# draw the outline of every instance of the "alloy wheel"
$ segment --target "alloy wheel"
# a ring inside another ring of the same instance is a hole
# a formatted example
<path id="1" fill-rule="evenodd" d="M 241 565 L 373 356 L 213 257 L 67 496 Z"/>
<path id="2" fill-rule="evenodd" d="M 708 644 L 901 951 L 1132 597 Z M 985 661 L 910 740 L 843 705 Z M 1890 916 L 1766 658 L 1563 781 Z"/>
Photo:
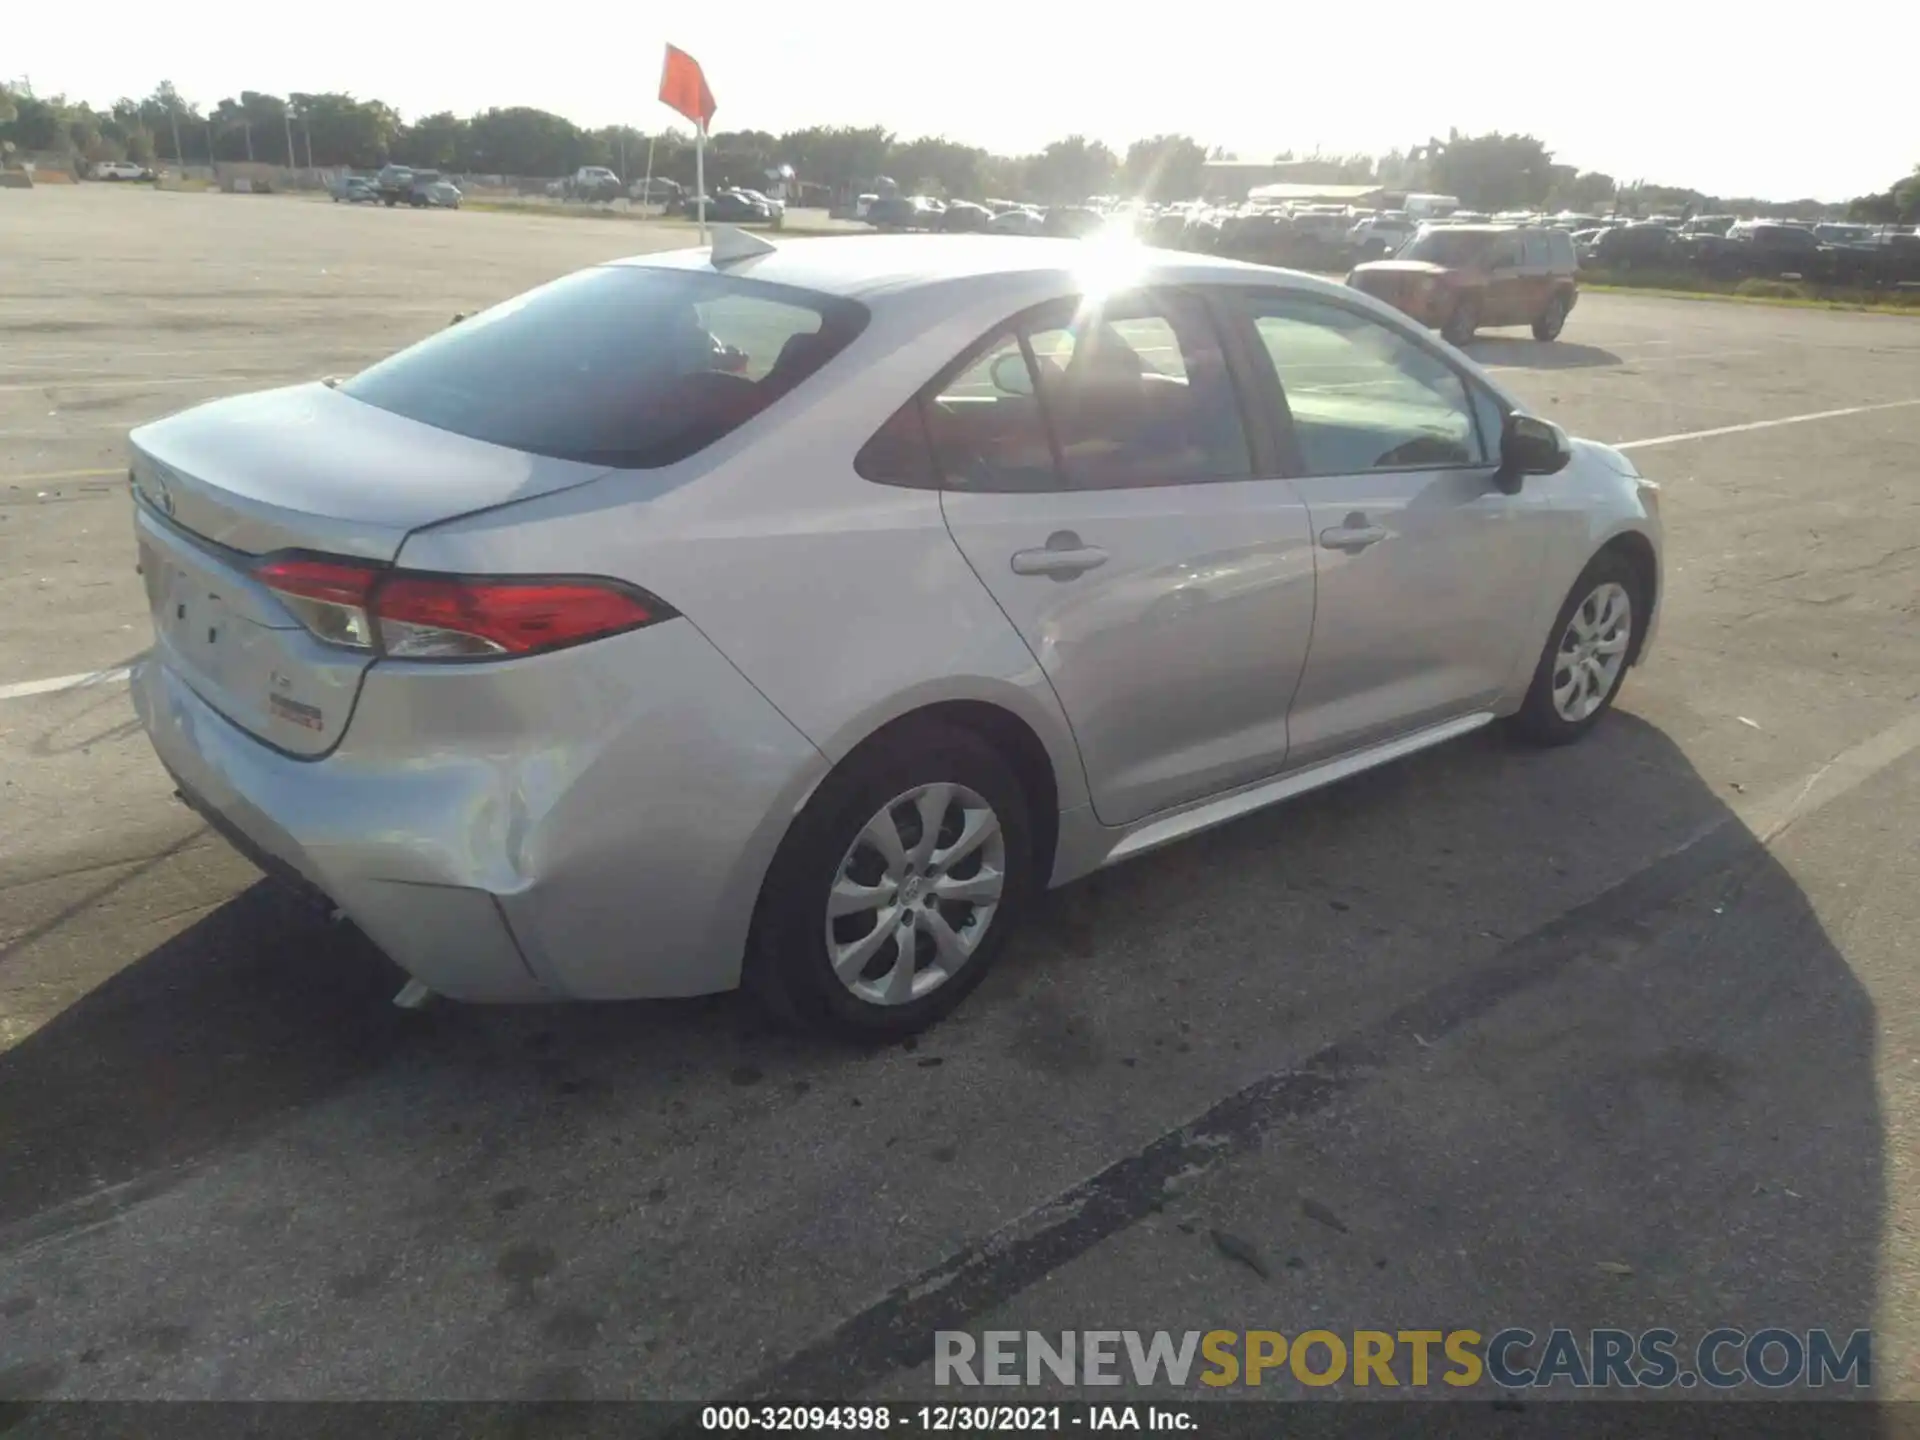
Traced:
<path id="1" fill-rule="evenodd" d="M 1624 666 L 1632 634 L 1632 601 L 1626 587 L 1610 580 L 1595 587 L 1574 609 L 1556 651 L 1551 682 L 1553 706 L 1560 719 L 1576 724 L 1587 719 L 1607 700 Z"/>
<path id="2" fill-rule="evenodd" d="M 975 954 L 993 923 L 1006 883 L 1006 847 L 999 820 L 990 804 L 968 787 L 951 783 L 921 785 L 894 798 L 864 825 L 837 867 L 826 904 L 825 941 L 834 976 L 857 998 L 873 1005 L 900 1006 L 920 999 L 953 979 Z"/>

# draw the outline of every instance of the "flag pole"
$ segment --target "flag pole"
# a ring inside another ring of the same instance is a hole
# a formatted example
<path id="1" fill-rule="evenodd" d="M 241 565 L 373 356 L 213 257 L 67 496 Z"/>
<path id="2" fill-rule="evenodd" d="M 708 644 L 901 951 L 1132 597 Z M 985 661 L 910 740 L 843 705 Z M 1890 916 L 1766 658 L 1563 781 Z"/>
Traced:
<path id="1" fill-rule="evenodd" d="M 650 136 L 645 180 L 642 197 L 643 213 L 646 206 L 651 205 L 651 179 L 653 172 L 655 137 Z"/>
<path id="2" fill-rule="evenodd" d="M 702 121 L 696 124 L 696 188 L 698 219 L 698 243 L 704 246 L 707 242 L 706 217 L 707 201 L 704 174 L 704 147 L 706 135 L 706 124 Z"/>

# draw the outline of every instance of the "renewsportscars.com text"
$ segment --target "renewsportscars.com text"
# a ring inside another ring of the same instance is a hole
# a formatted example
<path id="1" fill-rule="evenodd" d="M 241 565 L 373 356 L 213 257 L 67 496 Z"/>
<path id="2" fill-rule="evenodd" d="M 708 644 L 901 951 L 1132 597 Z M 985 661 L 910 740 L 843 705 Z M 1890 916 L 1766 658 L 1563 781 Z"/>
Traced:
<path id="1" fill-rule="evenodd" d="M 1083 1386 L 1246 1387 L 1293 1382 L 1316 1388 L 1343 1383 L 1364 1387 L 1468 1387 L 1488 1383 L 1507 1389 L 1730 1389 L 1745 1385 L 1777 1390 L 1791 1386 L 1868 1388 L 1872 1381 L 1872 1332 L 1858 1329 L 1840 1337 L 1826 1330 L 1714 1328 L 1688 1343 L 1673 1329 L 1624 1330 L 1506 1327 L 1485 1335 L 1476 1330 L 1234 1331 L 1035 1331 L 935 1332 L 934 1381 L 939 1386 Z"/>

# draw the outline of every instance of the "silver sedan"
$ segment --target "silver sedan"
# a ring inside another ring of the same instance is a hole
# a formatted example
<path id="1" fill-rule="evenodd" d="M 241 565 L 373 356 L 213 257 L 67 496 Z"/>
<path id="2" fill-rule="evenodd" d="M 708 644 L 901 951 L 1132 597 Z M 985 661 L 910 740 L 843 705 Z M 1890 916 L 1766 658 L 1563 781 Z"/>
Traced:
<path id="1" fill-rule="evenodd" d="M 482 312 L 352 377 L 209 402 L 132 433 L 135 526 L 156 636 L 133 687 L 140 718 L 185 799 L 265 867 L 328 897 L 430 991 L 475 1001 L 681 996 L 747 985 L 782 1016 L 864 1036 L 910 1033 L 946 1012 L 980 981 L 1038 891 L 1498 720 L 1531 742 L 1567 743 L 1596 725 L 1650 641 L 1662 585 L 1657 491 L 1624 455 L 1535 418 L 1472 361 L 1362 294 L 1298 274 L 1111 243 L 967 236 L 766 242 L 723 230 L 715 247 L 593 267 Z"/>

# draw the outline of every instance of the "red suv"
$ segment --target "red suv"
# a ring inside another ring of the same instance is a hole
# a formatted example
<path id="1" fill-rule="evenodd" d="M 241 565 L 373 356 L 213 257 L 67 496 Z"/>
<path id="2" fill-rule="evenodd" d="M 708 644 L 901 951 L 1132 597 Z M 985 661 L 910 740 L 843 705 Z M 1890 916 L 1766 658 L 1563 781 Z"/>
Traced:
<path id="1" fill-rule="evenodd" d="M 1577 299 L 1576 261 L 1570 235 L 1558 230 L 1506 225 L 1441 226 L 1424 227 L 1393 259 L 1362 264 L 1350 272 L 1346 283 L 1389 303 L 1420 322 L 1438 327 L 1450 344 L 1465 345 L 1479 328 L 1527 324 L 1541 342 L 1556 339 Z"/>

